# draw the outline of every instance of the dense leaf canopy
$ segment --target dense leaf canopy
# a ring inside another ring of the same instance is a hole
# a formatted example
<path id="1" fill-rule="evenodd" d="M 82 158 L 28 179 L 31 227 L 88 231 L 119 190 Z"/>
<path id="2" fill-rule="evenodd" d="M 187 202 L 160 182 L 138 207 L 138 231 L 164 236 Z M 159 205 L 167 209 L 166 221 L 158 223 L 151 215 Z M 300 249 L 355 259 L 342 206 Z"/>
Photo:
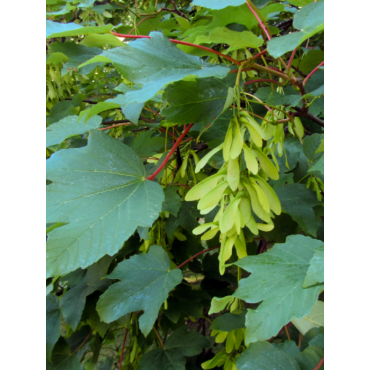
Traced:
<path id="1" fill-rule="evenodd" d="M 241 370 L 316 370 L 323 364 L 324 214 L 324 0 L 304 0 L 162 0 L 46 0 L 46 108 L 47 226 L 46 349 L 48 370 L 185 370 L 208 369 Z"/>

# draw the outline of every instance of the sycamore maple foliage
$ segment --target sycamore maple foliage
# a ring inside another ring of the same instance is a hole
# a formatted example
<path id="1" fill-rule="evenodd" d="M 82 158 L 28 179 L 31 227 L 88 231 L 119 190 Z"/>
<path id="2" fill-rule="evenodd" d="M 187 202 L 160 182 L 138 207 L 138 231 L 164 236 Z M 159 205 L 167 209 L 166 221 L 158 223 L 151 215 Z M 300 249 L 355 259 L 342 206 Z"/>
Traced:
<path id="1" fill-rule="evenodd" d="M 47 184 L 47 214 L 46 349 L 48 370 L 104 369 L 173 370 L 215 369 L 234 370 L 280 369 L 285 370 L 323 370 L 323 295 L 324 97 L 324 37 L 324 0 L 244 0 L 144 1 L 47 0 L 46 118 Z"/>

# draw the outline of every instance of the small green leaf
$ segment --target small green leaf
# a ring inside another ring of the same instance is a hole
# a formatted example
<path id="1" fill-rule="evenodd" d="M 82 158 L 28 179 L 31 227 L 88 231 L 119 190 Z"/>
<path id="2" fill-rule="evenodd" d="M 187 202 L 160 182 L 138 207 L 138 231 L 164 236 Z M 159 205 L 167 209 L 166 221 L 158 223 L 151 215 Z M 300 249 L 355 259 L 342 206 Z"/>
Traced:
<path id="1" fill-rule="evenodd" d="M 186 327 L 181 327 L 171 334 L 166 341 L 164 349 L 159 348 L 151 350 L 144 355 L 139 362 L 138 370 L 185 370 L 186 357 L 190 356 L 194 356 L 200 353 L 205 348 L 210 348 L 210 343 L 208 339 L 195 331 L 187 332 Z"/>
<path id="2" fill-rule="evenodd" d="M 162 207 L 162 211 L 166 211 L 170 213 L 174 216 L 176 217 L 182 205 L 181 198 L 177 193 L 178 187 L 174 186 L 171 186 L 164 189 L 165 199 L 165 200 Z"/>
<path id="3" fill-rule="evenodd" d="M 313 191 L 309 189 L 308 190 L 304 184 L 293 183 L 276 189 L 276 193 L 281 203 L 282 211 L 289 214 L 300 226 L 304 231 L 316 237 L 316 232 L 320 224 L 317 220 L 314 212 L 312 208 L 320 203 L 317 199 L 316 195 Z"/>
<path id="4" fill-rule="evenodd" d="M 274 38 L 267 42 L 267 49 L 270 55 L 276 58 L 281 56 L 287 52 L 291 51 L 297 47 L 303 42 L 317 33 L 323 31 L 324 27 L 324 1 L 321 1 L 312 3 L 300 9 L 294 18 L 293 25 L 297 29 L 301 31 L 299 32 L 291 33 L 284 36 Z"/>
<path id="5" fill-rule="evenodd" d="M 324 156 L 323 154 L 320 158 L 308 171 L 309 172 L 315 173 L 316 172 L 321 173 L 319 174 L 324 175 Z"/>
<path id="6" fill-rule="evenodd" d="M 96 308 L 102 320 L 108 323 L 118 319 L 128 313 L 136 311 L 144 310 L 144 314 L 139 319 L 140 329 L 146 337 L 149 334 L 157 317 L 160 307 L 167 298 L 170 291 L 182 281 L 182 271 L 178 269 L 170 271 L 170 259 L 161 246 L 152 246 L 147 254 L 135 255 L 129 259 L 120 263 L 108 277 L 111 279 L 119 279 L 121 281 L 112 285 L 108 289 L 101 297 Z"/>
<path id="7" fill-rule="evenodd" d="M 161 113 L 165 116 L 167 121 L 171 122 L 182 123 L 201 122 L 204 126 L 209 124 L 215 120 L 223 110 L 228 94 L 229 85 L 226 81 L 211 77 L 212 78 L 198 79 L 195 81 L 179 81 L 172 84 L 166 88 L 163 98 L 168 102 L 170 106 L 164 109 Z"/>
<path id="8" fill-rule="evenodd" d="M 53 124 L 48 126 L 46 130 L 46 147 L 53 146 L 51 145 L 59 144 L 68 137 L 73 135 L 77 135 L 85 133 L 91 129 L 95 129 L 99 127 L 103 119 L 99 116 L 91 117 L 86 123 L 78 122 L 79 118 L 78 116 L 68 116 Z"/>
<path id="9" fill-rule="evenodd" d="M 230 30 L 225 27 L 218 27 L 213 29 L 208 36 L 200 36 L 196 39 L 196 43 L 222 43 L 227 44 L 233 47 L 245 48 L 249 47 L 256 48 L 260 47 L 263 43 L 263 39 L 259 38 L 253 33 L 249 31 L 238 32 Z M 203 37 L 200 41 L 200 37 Z"/>
<path id="10" fill-rule="evenodd" d="M 246 336 L 245 341 L 246 345 L 262 340 L 266 340 L 277 334 L 281 328 L 294 318 L 300 318 L 309 314 L 316 302 L 322 286 L 316 286 L 305 289 L 302 286 L 312 257 L 317 249 L 323 245 L 321 241 L 300 235 L 288 236 L 285 244 L 275 244 L 273 248 L 267 252 L 256 256 L 248 256 L 234 263 L 252 274 L 248 278 L 239 281 L 239 287 L 233 296 L 251 303 L 263 302 L 255 310 L 249 309 L 246 316 Z"/>
<path id="11" fill-rule="evenodd" d="M 245 327 L 245 311 L 242 312 L 238 314 L 232 313 L 226 313 L 219 316 L 213 321 L 210 327 L 210 329 L 215 330 L 217 330 L 225 332 L 229 332 L 234 330 L 241 329 Z"/>
<path id="12" fill-rule="evenodd" d="M 46 20 L 46 37 L 47 39 L 51 38 L 73 36 L 84 35 L 96 33 L 107 33 L 114 27 L 110 24 L 102 26 L 90 26 L 84 27 L 78 24 L 74 23 L 64 23 L 54 22 L 50 20 Z"/>

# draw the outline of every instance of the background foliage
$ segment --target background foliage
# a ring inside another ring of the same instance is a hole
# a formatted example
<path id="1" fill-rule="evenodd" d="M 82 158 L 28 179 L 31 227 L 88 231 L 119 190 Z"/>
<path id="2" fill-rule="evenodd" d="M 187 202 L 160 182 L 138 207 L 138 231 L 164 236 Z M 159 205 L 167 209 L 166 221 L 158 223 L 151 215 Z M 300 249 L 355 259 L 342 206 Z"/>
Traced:
<path id="1" fill-rule="evenodd" d="M 273 1 L 266 0 L 112 1 L 47 0 L 46 112 L 47 198 L 47 228 L 46 335 L 47 369 L 116 369 L 163 370 L 223 369 L 227 370 L 290 369 L 316 370 L 323 367 L 323 313 L 324 83 L 323 1 L 305 0 Z"/>

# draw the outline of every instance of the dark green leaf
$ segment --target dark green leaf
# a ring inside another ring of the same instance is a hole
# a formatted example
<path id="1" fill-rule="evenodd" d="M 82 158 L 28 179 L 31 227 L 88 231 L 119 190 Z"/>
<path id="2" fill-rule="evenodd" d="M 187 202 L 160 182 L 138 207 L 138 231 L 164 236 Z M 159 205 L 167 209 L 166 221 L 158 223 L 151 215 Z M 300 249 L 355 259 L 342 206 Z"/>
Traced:
<path id="1" fill-rule="evenodd" d="M 69 346 L 63 337 L 60 337 L 53 350 L 51 361 L 50 363 L 48 360 L 46 370 L 82 370 L 78 359 L 76 355 L 72 354 Z"/>
<path id="2" fill-rule="evenodd" d="M 121 281 L 112 285 L 101 297 L 97 305 L 97 309 L 102 320 L 108 323 L 113 321 L 128 313 L 136 311 L 144 310 L 144 314 L 139 319 L 140 329 L 146 337 L 149 334 L 157 317 L 159 309 L 168 296 L 168 293 L 177 285 L 181 283 L 182 278 L 182 274 L 181 270 L 177 269 L 170 271 L 170 259 L 164 250 L 158 246 L 152 246 L 147 254 L 135 255 L 128 260 L 122 261 L 108 277 L 111 279 L 120 279 Z"/>
<path id="3" fill-rule="evenodd" d="M 158 348 L 150 351 L 145 354 L 140 361 L 139 364 L 138 370 L 185 370 L 186 356 L 194 356 L 200 353 L 203 348 L 209 348 L 210 346 L 209 340 L 195 331 L 187 332 L 186 326 L 178 329 L 172 334 L 170 335 L 165 344 L 165 348 L 163 349 Z"/>
<path id="4" fill-rule="evenodd" d="M 241 354 L 236 363 L 238 370 L 300 370 L 300 367 L 292 355 L 278 347 L 275 347 L 271 344 L 267 342 L 256 342 L 258 343 L 253 343 Z"/>
<path id="5" fill-rule="evenodd" d="M 243 312 L 239 314 L 229 313 L 221 314 L 223 315 L 217 317 L 212 323 L 209 329 L 227 332 L 229 332 L 235 330 L 240 329 L 245 327 L 245 311 L 243 311 Z"/>
<path id="6" fill-rule="evenodd" d="M 303 151 L 306 157 L 311 161 L 313 161 L 319 158 L 322 154 L 320 153 L 315 153 L 319 147 L 323 139 L 323 134 L 315 134 L 305 137 L 303 144 Z"/>
<path id="7" fill-rule="evenodd" d="M 180 197 L 177 192 L 178 188 L 179 187 L 171 186 L 164 189 L 165 199 L 165 200 L 162 207 L 162 211 L 165 211 L 171 213 L 172 215 L 176 217 L 180 208 L 182 203 L 181 201 L 181 197 Z"/>
<path id="8" fill-rule="evenodd" d="M 285 244 L 275 244 L 273 248 L 267 252 L 256 256 L 248 256 L 234 263 L 252 274 L 247 278 L 239 281 L 239 287 L 234 294 L 235 297 L 242 299 L 249 303 L 257 303 L 263 301 L 256 310 L 249 309 L 246 316 L 246 345 L 261 340 L 265 340 L 277 335 L 280 329 L 295 317 L 300 318 L 310 313 L 311 309 L 316 302 L 322 286 L 311 287 L 306 289 L 302 287 L 311 259 L 317 249 L 322 246 L 323 242 L 301 235 L 289 236 Z"/>
<path id="9" fill-rule="evenodd" d="M 165 138 L 156 136 L 151 137 L 154 133 L 151 131 L 147 131 L 142 133 L 136 137 L 131 144 L 131 148 L 142 158 L 149 157 L 157 153 L 160 149 L 164 148 L 165 144 Z"/>
<path id="10" fill-rule="evenodd" d="M 309 172 L 313 172 L 313 173 L 317 172 L 321 174 L 322 175 L 324 175 L 324 155 L 322 155 L 318 161 L 307 171 Z"/>
<path id="11" fill-rule="evenodd" d="M 280 200 L 283 212 L 288 213 L 300 226 L 304 231 L 316 237 L 316 232 L 320 224 L 316 219 L 315 214 L 312 208 L 321 203 L 317 200 L 316 193 L 309 189 L 307 189 L 305 185 L 294 183 L 276 189 L 276 193 Z"/>
<path id="12" fill-rule="evenodd" d="M 99 131 L 91 130 L 89 134 L 89 142 L 87 147 L 77 149 L 61 150 L 51 156 L 47 163 L 47 178 L 53 182 L 48 187 L 47 209 L 49 222 L 69 222 L 69 224 L 54 230 L 49 234 L 47 251 L 48 269 L 48 276 L 63 275 L 80 267 L 84 268 L 97 261 L 106 254 L 112 255 L 120 249 L 124 241 L 128 239 L 138 226 L 149 227 L 157 217 L 161 210 L 164 197 L 162 189 L 158 184 L 151 181 L 145 181 L 145 171 L 140 159 L 133 150 Z"/>
<path id="13" fill-rule="evenodd" d="M 97 290 L 104 290 L 111 284 L 110 280 L 106 279 L 101 280 L 106 274 L 109 266 L 112 260 L 112 257 L 106 256 L 94 264 L 87 269 L 87 273 L 82 281 L 67 292 L 61 299 L 61 306 L 63 315 L 66 321 L 73 330 L 75 330 L 80 320 L 85 304 L 87 296 Z"/>
<path id="14" fill-rule="evenodd" d="M 201 136 L 201 139 L 207 142 L 214 142 L 216 147 L 224 141 L 226 133 L 230 123 L 231 117 L 232 119 L 233 114 L 232 110 L 227 110 L 220 115 L 219 115 L 209 128 L 204 131 Z"/>
<path id="15" fill-rule="evenodd" d="M 55 345 L 59 338 L 60 334 L 60 321 L 61 313 L 59 307 L 59 302 L 58 297 L 53 294 L 48 294 L 46 297 L 46 351 L 47 357 L 50 361 L 52 351 Z"/>
<path id="16" fill-rule="evenodd" d="M 308 74 L 322 62 L 324 61 L 324 52 L 321 50 L 310 50 L 307 54 L 301 61 L 299 65 L 299 69 L 304 73 Z"/>
<path id="17" fill-rule="evenodd" d="M 165 225 L 165 230 L 170 238 L 172 238 L 175 232 L 179 226 L 184 227 L 190 234 L 193 229 L 199 225 L 197 220 L 200 216 L 199 210 L 197 208 L 197 202 L 182 202 L 180 210 L 177 217 L 172 216 L 171 214 Z"/>

